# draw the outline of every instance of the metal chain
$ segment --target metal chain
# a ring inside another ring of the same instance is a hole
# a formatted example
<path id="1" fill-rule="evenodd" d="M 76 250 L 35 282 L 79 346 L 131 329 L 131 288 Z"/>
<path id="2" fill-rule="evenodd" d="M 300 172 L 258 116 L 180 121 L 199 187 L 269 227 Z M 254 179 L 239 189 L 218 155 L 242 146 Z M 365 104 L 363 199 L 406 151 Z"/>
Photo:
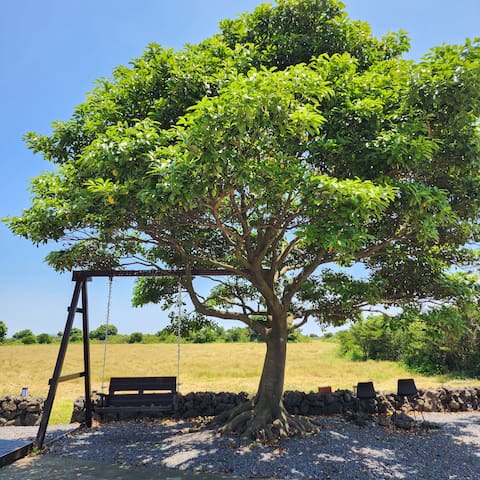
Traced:
<path id="1" fill-rule="evenodd" d="M 181 351 L 181 331 L 182 299 L 182 286 L 180 280 L 178 281 L 177 304 L 177 391 L 179 391 L 180 383 L 180 373 Z"/>
<path id="2" fill-rule="evenodd" d="M 102 377 L 101 390 L 103 394 L 105 387 L 105 374 L 107 354 L 108 334 L 110 318 L 112 291 L 113 277 L 109 277 L 108 299 L 107 303 L 106 320 L 106 328 L 104 342 L 103 364 L 102 373 Z"/>

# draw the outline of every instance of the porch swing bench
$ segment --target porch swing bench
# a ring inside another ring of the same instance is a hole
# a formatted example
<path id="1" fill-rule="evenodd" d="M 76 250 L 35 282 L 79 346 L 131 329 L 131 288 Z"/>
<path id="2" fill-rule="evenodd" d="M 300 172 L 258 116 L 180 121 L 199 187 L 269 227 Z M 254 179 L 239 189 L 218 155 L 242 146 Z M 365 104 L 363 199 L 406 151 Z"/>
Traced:
<path id="1" fill-rule="evenodd" d="M 154 415 L 159 414 L 176 413 L 176 406 L 177 377 L 172 377 L 112 377 L 110 381 L 108 394 L 97 393 L 97 398 L 93 405 L 93 409 L 102 419 L 105 414 L 113 414 L 118 418 L 123 415 L 132 416 L 143 413 Z"/>

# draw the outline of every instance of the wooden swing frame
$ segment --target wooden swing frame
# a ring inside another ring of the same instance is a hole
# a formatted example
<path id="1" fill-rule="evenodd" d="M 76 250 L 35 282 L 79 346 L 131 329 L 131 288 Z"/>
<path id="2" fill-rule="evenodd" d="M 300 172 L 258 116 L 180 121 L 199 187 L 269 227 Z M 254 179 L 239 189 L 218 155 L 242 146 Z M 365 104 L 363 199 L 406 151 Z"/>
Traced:
<path id="1" fill-rule="evenodd" d="M 181 277 L 186 275 L 186 270 L 167 270 L 160 269 L 156 270 L 95 270 L 73 271 L 72 279 L 75 283 L 74 289 L 70 305 L 67 310 L 68 314 L 58 354 L 52 376 L 49 382 L 49 389 L 34 446 L 42 449 L 58 385 L 61 382 L 83 377 L 84 381 L 85 401 L 85 424 L 87 428 L 91 428 L 92 424 L 91 377 L 90 348 L 88 305 L 87 282 L 96 277 L 112 278 L 117 277 Z M 61 375 L 74 319 L 77 313 L 82 314 L 83 350 L 83 371 L 65 375 Z M 236 274 L 228 270 L 220 269 L 197 269 L 188 271 L 188 275 L 205 277 L 212 276 L 231 276 Z"/>

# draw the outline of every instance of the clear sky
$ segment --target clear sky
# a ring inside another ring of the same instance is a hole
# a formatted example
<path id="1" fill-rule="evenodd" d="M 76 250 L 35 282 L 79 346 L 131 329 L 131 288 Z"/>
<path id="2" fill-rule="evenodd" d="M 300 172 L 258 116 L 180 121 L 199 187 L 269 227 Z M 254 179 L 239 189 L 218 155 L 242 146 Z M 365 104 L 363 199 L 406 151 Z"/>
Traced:
<path id="1" fill-rule="evenodd" d="M 29 203 L 28 181 L 51 166 L 38 155 L 34 156 L 24 145 L 22 137 L 26 132 L 49 133 L 52 120 L 69 120 L 75 106 L 82 102 L 96 79 L 110 76 L 113 68 L 141 55 L 146 45 L 152 42 L 179 49 L 186 43 L 195 43 L 217 32 L 219 20 L 253 9 L 261 1 L 255 0 L 101 0 L 7 0 L 2 3 L 0 23 L 0 165 L 1 169 L 0 204 L 0 217 L 19 214 Z M 0 320 L 6 323 L 9 336 L 22 329 L 29 328 L 38 334 L 42 332 L 55 333 L 63 328 L 73 288 L 70 274 L 57 274 L 42 261 L 49 248 L 34 246 L 25 240 L 14 237 L 4 224 L 0 224 Z M 408 58 L 418 59 L 432 47 L 444 43 L 462 43 L 466 37 L 480 36 L 480 2 L 476 0 L 346 0 L 347 10 L 351 18 L 369 21 L 376 35 L 401 28 L 409 32 L 412 46 Z M 154 333 L 166 325 L 166 313 L 153 306 L 138 310 L 130 306 L 131 282 L 125 278 L 114 281 L 111 320 L 123 334 L 138 331 Z M 105 321 L 108 280 L 96 279 L 89 286 L 92 329 Z M 313 323 L 303 330 L 307 332 L 317 331 Z"/>

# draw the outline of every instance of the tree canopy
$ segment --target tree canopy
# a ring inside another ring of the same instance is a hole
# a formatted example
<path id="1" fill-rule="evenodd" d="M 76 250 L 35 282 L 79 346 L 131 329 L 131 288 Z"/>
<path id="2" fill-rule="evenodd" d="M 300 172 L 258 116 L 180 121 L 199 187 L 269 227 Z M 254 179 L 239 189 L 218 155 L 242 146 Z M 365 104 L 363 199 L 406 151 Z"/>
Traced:
<path id="1" fill-rule="evenodd" d="M 418 302 L 451 301 L 460 291 L 471 292 L 468 275 L 451 273 L 451 267 L 475 263 L 478 254 L 470 246 L 479 240 L 480 177 L 479 173 L 480 41 L 435 47 L 418 63 L 401 58 L 410 46 L 404 31 L 375 39 L 368 24 L 349 19 L 342 4 L 335 0 L 278 0 L 275 7 L 264 3 L 253 12 L 220 23 L 221 33 L 176 52 L 154 44 L 128 66 L 117 67 L 111 79 L 101 79 L 68 121 L 54 123 L 51 135 L 27 134 L 27 145 L 56 165 L 56 169 L 32 180 L 32 206 L 18 217 L 6 219 L 13 231 L 37 244 L 54 240 L 62 245 L 46 258 L 58 271 L 79 268 L 124 268 L 133 263 L 156 268 L 184 268 L 187 274 L 181 279 L 198 313 L 244 322 L 267 341 L 267 354 L 259 389 L 250 412 L 234 412 L 226 428 L 266 437 L 302 430 L 306 424 L 287 418 L 281 406 L 287 334 L 314 317 L 321 325 L 339 325 L 358 318 L 363 308 L 375 305 L 403 306 Z M 173 279 L 155 278 L 139 280 L 133 302 L 174 302 Z M 225 268 L 232 276 L 218 281 L 209 294 L 201 296 L 190 272 L 197 268 Z M 340 268 L 362 263 L 365 274 L 359 280 Z"/>

